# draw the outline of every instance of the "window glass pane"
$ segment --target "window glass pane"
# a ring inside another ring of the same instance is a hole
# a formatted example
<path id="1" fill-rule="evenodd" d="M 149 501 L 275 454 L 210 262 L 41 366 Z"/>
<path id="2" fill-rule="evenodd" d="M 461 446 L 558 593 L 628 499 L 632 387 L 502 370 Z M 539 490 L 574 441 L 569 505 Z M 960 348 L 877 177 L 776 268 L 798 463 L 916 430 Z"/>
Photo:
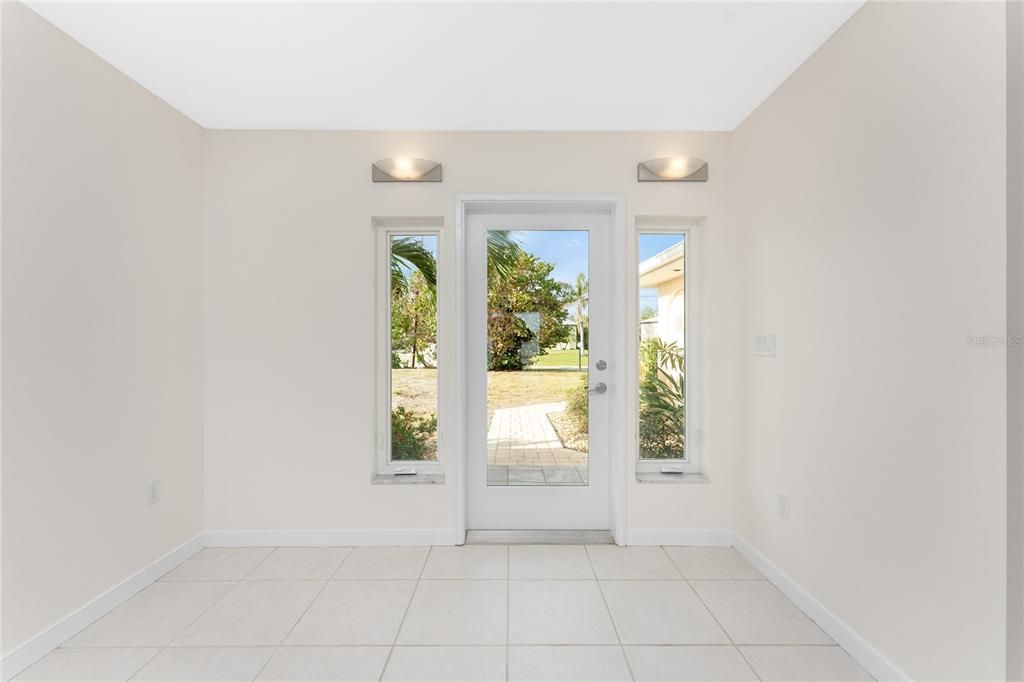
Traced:
<path id="1" fill-rule="evenodd" d="M 488 486 L 588 486 L 589 476 L 589 398 L 586 388 L 588 365 L 589 232 L 559 230 L 491 231 L 487 235 L 488 268 L 487 283 L 487 328 Z"/>
<path id="2" fill-rule="evenodd" d="M 639 235 L 639 347 L 638 370 L 639 400 L 639 458 L 660 460 L 671 459 L 684 460 L 686 455 L 685 366 L 685 234 L 656 233 Z"/>
<path id="3" fill-rule="evenodd" d="M 391 388 L 391 442 L 390 453 L 392 461 L 437 461 L 437 413 L 438 409 L 437 346 L 437 235 L 391 235 L 389 244 L 391 277 L 390 316 Z"/>

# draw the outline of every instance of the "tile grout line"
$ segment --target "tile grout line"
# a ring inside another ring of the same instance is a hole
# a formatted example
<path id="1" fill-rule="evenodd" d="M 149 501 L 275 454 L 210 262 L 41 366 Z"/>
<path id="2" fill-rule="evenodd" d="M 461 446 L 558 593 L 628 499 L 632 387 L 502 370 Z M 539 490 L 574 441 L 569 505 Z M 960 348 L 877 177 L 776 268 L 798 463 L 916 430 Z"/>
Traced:
<path id="1" fill-rule="evenodd" d="M 387 670 L 399 637 L 412 604 L 421 583 L 426 566 L 429 561 L 434 546 L 432 544 L 428 549 L 427 553 L 420 568 L 412 593 L 410 596 L 398 627 L 396 630 L 394 637 L 377 682 L 381 682 Z"/>
<path id="2" fill-rule="evenodd" d="M 252 679 L 254 680 L 258 679 L 272 659 L 275 657 L 297 626 L 303 619 L 322 594 L 331 583 L 330 576 L 323 584 L 303 611 L 295 621 L 281 640 L 279 644 L 275 646 L 273 651 L 260 668 Z M 256 566 L 253 571 L 268 558 L 281 548 L 277 547 Z M 350 555 L 346 554 L 345 558 L 332 573 L 331 577 L 338 572 L 345 560 Z"/>
<path id="3" fill-rule="evenodd" d="M 759 681 L 763 679 L 750 663 L 733 639 L 731 635 L 725 628 L 692 584 L 690 579 L 686 577 L 684 573 L 672 559 L 664 545 L 658 545 L 666 557 L 681 575 L 686 583 L 705 609 L 728 639 L 732 647 Z"/>
<path id="4" fill-rule="evenodd" d="M 696 578 L 692 581 L 703 582 L 766 582 L 777 591 L 805 617 L 830 639 L 830 643 L 804 644 L 796 643 L 780 644 L 776 643 L 746 644 L 741 646 L 756 647 L 837 647 L 849 656 L 850 654 L 823 629 L 821 625 L 785 594 L 765 576 L 762 573 L 760 578 Z M 739 645 L 734 644 L 740 655 L 757 677 L 761 679 L 760 675 L 746 657 Z M 699 599 L 704 603 L 703 599 L 691 585 Z M 731 635 L 726 631 L 727 636 L 732 640 Z M 705 603 L 705 607 L 711 612 L 710 608 Z M 687 578 L 687 582 L 692 583 L 691 579 Z M 730 548 L 735 552 L 735 547 Z M 717 622 L 717 617 L 712 614 Z M 755 572 L 761 573 L 755 568 Z"/>
<path id="5" fill-rule="evenodd" d="M 234 584 L 216 599 L 181 630 L 168 641 L 146 664 L 147 665 L 163 653 L 171 648 L 172 643 L 193 625 L 204 615 L 213 608 L 238 586 L 242 581 L 234 581 Z M 129 680 L 134 679 L 146 667 L 144 666 L 132 674 Z"/>
<path id="6" fill-rule="evenodd" d="M 175 635 L 171 637 L 167 643 L 161 647 L 159 651 L 143 666 L 133 673 L 129 680 L 135 679 L 140 672 L 152 661 L 166 651 L 171 648 L 171 644 L 208 612 L 241 584 L 241 580 L 232 581 L 206 581 L 209 582 L 233 582 L 230 588 L 226 590 L 205 609 L 204 609 L 182 629 Z M 182 563 L 182 565 L 193 559 L 204 551 L 210 548 L 204 548 L 195 555 Z M 180 567 L 180 565 L 168 571 L 165 576 Z M 153 583 L 162 581 L 163 576 Z M 164 581 L 165 582 L 172 583 L 176 581 Z M 178 581 L 176 582 L 190 582 L 188 581 Z"/>
<path id="7" fill-rule="evenodd" d="M 242 576 L 241 580 L 246 580 L 251 574 L 280 549 L 280 547 L 273 547 L 270 552 L 265 555 L 248 571 Z"/>
<path id="8" fill-rule="evenodd" d="M 356 548 L 351 546 L 347 547 L 348 551 L 339 563 L 338 567 L 333 571 L 329 579 L 330 580 L 335 580 L 346 562 L 352 555 Z"/>
<path id="9" fill-rule="evenodd" d="M 265 644 L 211 644 L 204 645 L 196 644 L 168 647 L 166 648 L 177 649 L 264 648 L 288 648 L 292 649 L 313 648 L 389 648 L 388 644 L 350 644 L 336 643 L 334 644 L 285 644 L 281 645 Z M 765 649 L 796 649 L 805 648 L 828 649 L 843 649 L 838 644 L 747 644 L 737 645 L 726 643 L 695 643 L 683 644 L 661 643 L 636 643 L 629 646 L 658 647 L 666 648 L 679 647 L 708 647 L 731 648 L 735 646 Z M 551 647 L 615 647 L 615 644 L 597 644 L 525 642 L 509 644 L 510 648 Z M 461 643 L 457 644 L 405 643 L 402 647 L 415 648 L 444 648 L 451 647 L 492 648 L 503 645 L 491 643 Z M 63 651 L 101 651 L 147 649 L 160 649 L 160 646 L 114 646 L 60 647 Z"/>
<path id="10" fill-rule="evenodd" d="M 188 645 L 168 647 L 174 649 L 259 648 L 372 648 L 387 648 L 389 644 L 328 643 L 326 644 L 228 644 Z M 504 645 L 492 643 L 403 643 L 403 647 L 415 648 L 474 647 L 492 648 Z M 802 648 L 832 649 L 843 648 L 835 644 L 743 644 L 738 646 L 757 648 L 789 649 Z M 511 648 L 600 646 L 613 647 L 616 644 L 523 642 L 509 644 Z M 63 651 L 104 651 L 117 650 L 160 649 L 160 646 L 113 646 L 61 647 Z M 695 643 L 683 644 L 661 643 L 636 643 L 629 646 L 660 647 L 733 647 L 732 643 Z"/>
<path id="11" fill-rule="evenodd" d="M 355 547 L 347 547 L 348 551 L 339 563 L 328 579 L 329 583 L 335 580 L 340 580 L 337 576 L 348 559 L 351 557 L 354 552 Z"/>
<path id="12" fill-rule="evenodd" d="M 251 575 L 266 561 L 280 550 L 280 547 L 274 547 L 271 551 L 266 554 L 255 566 L 242 577 L 243 581 Z M 317 593 L 313 599 L 289 630 L 289 631 L 282 640 L 282 643 L 289 636 L 296 626 L 319 596 L 328 583 L 326 583 Z M 276 646 L 253 677 L 252 680 L 256 680 L 261 675 L 263 671 L 279 650 L 280 646 Z"/>
<path id="13" fill-rule="evenodd" d="M 164 651 L 164 648 L 157 648 L 157 651 L 144 662 L 130 675 L 125 680 L 130 680 L 135 679 L 138 674 L 147 666 L 158 656 Z"/>
<path id="14" fill-rule="evenodd" d="M 158 581 L 164 584 L 241 582 L 250 583 L 297 582 L 321 582 L 326 578 L 255 578 L 242 580 L 230 579 L 180 580 L 164 580 Z M 423 580 L 429 582 L 447 582 L 469 580 L 481 582 L 501 582 L 507 578 L 493 577 L 424 577 Z M 330 581 L 351 582 L 367 581 L 384 582 L 407 582 L 416 578 L 362 577 L 353 578 L 341 577 L 331 577 Z M 654 578 L 601 578 L 601 582 L 640 582 L 685 581 L 687 578 L 674 578 L 656 577 Z M 698 582 L 763 583 L 771 582 L 765 579 L 745 578 L 693 578 Z M 593 580 L 593 578 L 541 577 L 512 578 L 512 580 L 522 582 L 556 580 L 564 582 L 584 582 Z M 567 545 L 546 544 L 537 546 L 551 547 L 560 546 L 581 546 L 579 545 Z M 493 547 L 499 545 L 489 544 L 475 545 Z M 766 644 L 770 646 L 786 646 L 786 644 Z M 81 648 L 107 648 L 105 647 L 77 647 Z M 815 644 L 805 644 L 810 646 Z"/>
<path id="15" fill-rule="evenodd" d="M 622 641 L 618 626 L 612 613 L 602 586 L 600 578 L 598 579 L 588 545 L 584 545 L 584 549 L 586 554 L 592 571 L 604 604 L 618 641 L 620 652 L 626 665 L 631 680 L 635 682 L 636 677 Z"/>

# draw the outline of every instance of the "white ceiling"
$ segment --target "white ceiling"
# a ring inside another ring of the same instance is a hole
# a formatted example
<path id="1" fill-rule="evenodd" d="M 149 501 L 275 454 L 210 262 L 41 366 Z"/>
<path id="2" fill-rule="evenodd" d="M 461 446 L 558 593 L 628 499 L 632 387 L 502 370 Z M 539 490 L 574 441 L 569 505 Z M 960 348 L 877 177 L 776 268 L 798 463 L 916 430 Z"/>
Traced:
<path id="1" fill-rule="evenodd" d="M 316 129 L 559 130 L 732 130 L 817 48 L 863 3 L 857 2 L 642 3 L 622 2 L 334 3 L 279 3 L 27 2 L 37 12 L 161 98 L 206 128 Z"/>

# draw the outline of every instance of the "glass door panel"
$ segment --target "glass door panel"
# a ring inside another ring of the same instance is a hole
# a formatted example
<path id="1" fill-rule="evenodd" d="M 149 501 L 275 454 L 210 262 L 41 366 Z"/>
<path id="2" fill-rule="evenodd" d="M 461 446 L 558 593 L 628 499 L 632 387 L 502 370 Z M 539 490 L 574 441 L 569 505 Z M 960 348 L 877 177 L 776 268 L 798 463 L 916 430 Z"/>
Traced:
<path id="1" fill-rule="evenodd" d="M 609 529 L 610 525 L 609 413 L 612 393 L 610 362 L 610 214 L 602 211 L 574 213 L 544 204 L 520 212 L 482 211 L 467 215 L 465 242 L 466 274 L 466 442 L 467 528 L 523 530 Z"/>
<path id="2" fill-rule="evenodd" d="M 487 230 L 487 486 L 586 486 L 589 481 L 588 307 L 589 293 L 589 232 L 582 230 Z"/>

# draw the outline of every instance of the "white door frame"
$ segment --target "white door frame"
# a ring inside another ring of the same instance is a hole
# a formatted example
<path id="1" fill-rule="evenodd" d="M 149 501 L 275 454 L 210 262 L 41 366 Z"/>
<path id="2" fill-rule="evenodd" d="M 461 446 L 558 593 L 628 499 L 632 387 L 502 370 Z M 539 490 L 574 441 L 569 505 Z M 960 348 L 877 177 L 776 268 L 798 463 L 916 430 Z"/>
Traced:
<path id="1" fill-rule="evenodd" d="M 456 385 L 460 386 L 456 407 L 459 425 L 455 434 L 456 537 L 459 545 L 465 541 L 467 526 L 467 455 L 466 430 L 468 423 L 466 393 L 468 374 L 465 370 L 466 358 L 466 275 L 465 270 L 467 213 L 472 209 L 486 208 L 495 212 L 513 212 L 540 205 L 555 211 L 604 210 L 610 212 L 611 235 L 610 244 L 612 254 L 626 254 L 628 245 L 624 194 L 467 194 L 457 196 L 454 238 L 455 292 L 455 327 Z M 628 405 L 625 392 L 627 360 L 625 354 L 629 339 L 627 325 L 611 325 L 609 344 L 609 410 L 613 417 L 609 431 L 609 515 L 612 535 L 617 544 L 625 544 L 626 453 L 625 426 Z M 609 315 L 611 320 L 626 320 L 627 300 L 626 264 L 621 257 L 613 257 L 609 273 L 611 293 Z"/>
<path id="2" fill-rule="evenodd" d="M 492 485 L 487 482 L 490 466 L 480 447 L 489 437 L 486 408 L 489 380 L 486 370 L 487 358 L 486 297 L 487 277 L 486 246 L 487 230 L 507 230 L 513 233 L 538 231 L 549 236 L 561 232 L 586 233 L 585 246 L 576 246 L 576 255 L 586 254 L 589 282 L 588 310 L 590 358 L 586 362 L 590 384 L 608 381 L 607 367 L 599 371 L 594 363 L 611 357 L 610 342 L 613 321 L 610 314 L 611 211 L 604 206 L 594 208 L 581 205 L 572 211 L 546 203 L 508 207 L 513 210 L 496 212 L 490 204 L 468 213 L 466 225 L 466 361 L 466 420 L 467 524 L 473 530 L 602 530 L 610 530 L 610 455 L 611 393 L 588 395 L 589 415 L 588 482 L 584 485 L 516 485 L 510 480 L 506 484 Z M 549 395 L 548 402 L 562 399 Z M 515 467 L 506 469 L 511 478 Z"/>

